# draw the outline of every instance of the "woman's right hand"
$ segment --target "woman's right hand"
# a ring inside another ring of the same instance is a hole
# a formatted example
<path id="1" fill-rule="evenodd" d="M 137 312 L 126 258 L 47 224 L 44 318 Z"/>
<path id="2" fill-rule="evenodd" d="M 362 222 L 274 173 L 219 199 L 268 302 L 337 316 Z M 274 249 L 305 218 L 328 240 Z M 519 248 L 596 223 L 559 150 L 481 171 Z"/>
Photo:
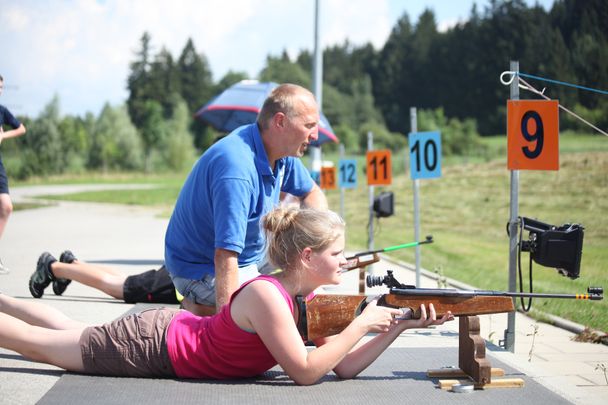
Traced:
<path id="1" fill-rule="evenodd" d="M 392 326 L 398 323 L 396 319 L 403 314 L 401 310 L 396 308 L 391 308 L 377 305 L 378 299 L 375 299 L 367 304 L 361 315 L 356 318 L 356 321 L 361 322 L 364 327 L 368 329 L 368 333 L 380 333 L 389 331 Z"/>

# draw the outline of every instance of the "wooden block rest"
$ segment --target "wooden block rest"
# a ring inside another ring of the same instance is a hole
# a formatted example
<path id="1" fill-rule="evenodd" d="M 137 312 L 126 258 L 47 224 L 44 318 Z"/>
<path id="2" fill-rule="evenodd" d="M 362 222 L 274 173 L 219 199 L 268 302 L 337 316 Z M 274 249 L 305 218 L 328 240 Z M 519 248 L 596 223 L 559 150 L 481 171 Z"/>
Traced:
<path id="1" fill-rule="evenodd" d="M 472 383 L 470 379 L 464 380 L 451 379 L 447 380 L 439 380 L 439 387 L 443 390 L 450 390 L 454 385 L 461 384 L 474 384 L 475 389 L 498 388 L 522 388 L 525 384 L 523 379 L 519 378 L 504 378 L 502 379 L 495 379 L 491 382 L 486 384 L 476 384 Z"/>
<path id="2" fill-rule="evenodd" d="M 440 369 L 435 369 L 427 370 L 427 376 L 433 378 L 462 378 L 469 377 L 464 371 L 458 368 L 442 368 Z M 492 367 L 490 372 L 492 377 L 501 377 L 505 375 L 504 370 L 500 368 L 496 368 Z"/>

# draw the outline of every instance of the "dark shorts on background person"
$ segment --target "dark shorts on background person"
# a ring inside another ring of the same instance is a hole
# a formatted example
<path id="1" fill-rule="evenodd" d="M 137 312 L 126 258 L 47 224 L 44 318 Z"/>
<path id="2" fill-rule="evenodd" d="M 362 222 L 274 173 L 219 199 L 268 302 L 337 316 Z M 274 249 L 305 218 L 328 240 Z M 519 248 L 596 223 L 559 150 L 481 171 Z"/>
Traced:
<path id="1" fill-rule="evenodd" d="M 89 327 L 84 330 L 79 341 L 85 373 L 99 375 L 129 377 L 175 377 L 175 373 L 169 357 L 166 342 L 166 332 L 171 319 L 180 311 L 176 309 L 161 308 L 142 311 L 100 326 Z"/>
<path id="2" fill-rule="evenodd" d="M 0 156 L 0 194 L 7 194 L 9 193 L 8 180 L 5 168 L 2 161 L 1 157 Z"/>
<path id="3" fill-rule="evenodd" d="M 150 270 L 143 273 L 127 277 L 123 287 L 123 298 L 126 303 L 153 303 L 178 304 L 175 287 L 168 272 L 163 265 L 159 270 Z"/>

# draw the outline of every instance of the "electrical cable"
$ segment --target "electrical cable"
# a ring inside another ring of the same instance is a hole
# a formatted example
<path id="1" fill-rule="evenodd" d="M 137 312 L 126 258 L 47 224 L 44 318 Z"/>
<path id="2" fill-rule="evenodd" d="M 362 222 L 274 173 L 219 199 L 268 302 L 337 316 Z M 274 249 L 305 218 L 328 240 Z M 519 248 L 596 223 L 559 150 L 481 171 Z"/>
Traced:
<path id="1" fill-rule="evenodd" d="M 523 238 L 524 224 L 524 217 L 518 217 L 520 226 L 519 233 L 518 253 L 517 251 L 518 259 L 518 268 L 519 276 L 520 292 L 524 293 L 523 288 L 523 278 L 521 262 L 521 255 Z M 529 292 L 533 293 L 532 258 L 530 253 L 529 262 Z M 530 296 L 528 299 L 528 304 L 526 305 L 524 301 L 524 297 L 520 297 L 520 301 L 524 312 L 528 312 L 531 307 L 532 299 Z"/>

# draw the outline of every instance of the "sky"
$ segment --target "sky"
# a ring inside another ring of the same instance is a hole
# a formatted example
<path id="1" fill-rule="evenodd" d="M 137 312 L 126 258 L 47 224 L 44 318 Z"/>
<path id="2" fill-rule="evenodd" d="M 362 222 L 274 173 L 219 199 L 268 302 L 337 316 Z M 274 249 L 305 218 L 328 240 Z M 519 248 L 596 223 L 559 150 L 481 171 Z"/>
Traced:
<path id="1" fill-rule="evenodd" d="M 4 78 L 5 88 L 0 101 L 16 115 L 38 116 L 54 95 L 59 95 L 61 114 L 82 115 L 88 112 L 98 115 L 104 104 L 121 105 L 128 96 L 126 85 L 130 62 L 134 60 L 144 30 L 151 34 L 152 56 L 165 46 L 176 60 L 190 37 L 198 51 L 207 57 L 215 81 L 220 80 L 229 70 L 244 72 L 254 79 L 264 66 L 267 55 L 278 56 L 285 50 L 294 57 L 303 50 L 314 51 L 314 0 L 33 0 L 0 0 L 0 73 Z M 413 25 L 425 9 L 433 9 L 439 29 L 443 30 L 468 18 L 473 2 L 482 12 L 490 0 L 320 0 L 320 35 L 322 47 L 340 44 L 347 40 L 354 45 L 373 44 L 377 50 L 382 47 L 395 23 L 406 13 Z M 555 0 L 525 0 L 528 5 L 541 4 L 547 11 Z"/>

